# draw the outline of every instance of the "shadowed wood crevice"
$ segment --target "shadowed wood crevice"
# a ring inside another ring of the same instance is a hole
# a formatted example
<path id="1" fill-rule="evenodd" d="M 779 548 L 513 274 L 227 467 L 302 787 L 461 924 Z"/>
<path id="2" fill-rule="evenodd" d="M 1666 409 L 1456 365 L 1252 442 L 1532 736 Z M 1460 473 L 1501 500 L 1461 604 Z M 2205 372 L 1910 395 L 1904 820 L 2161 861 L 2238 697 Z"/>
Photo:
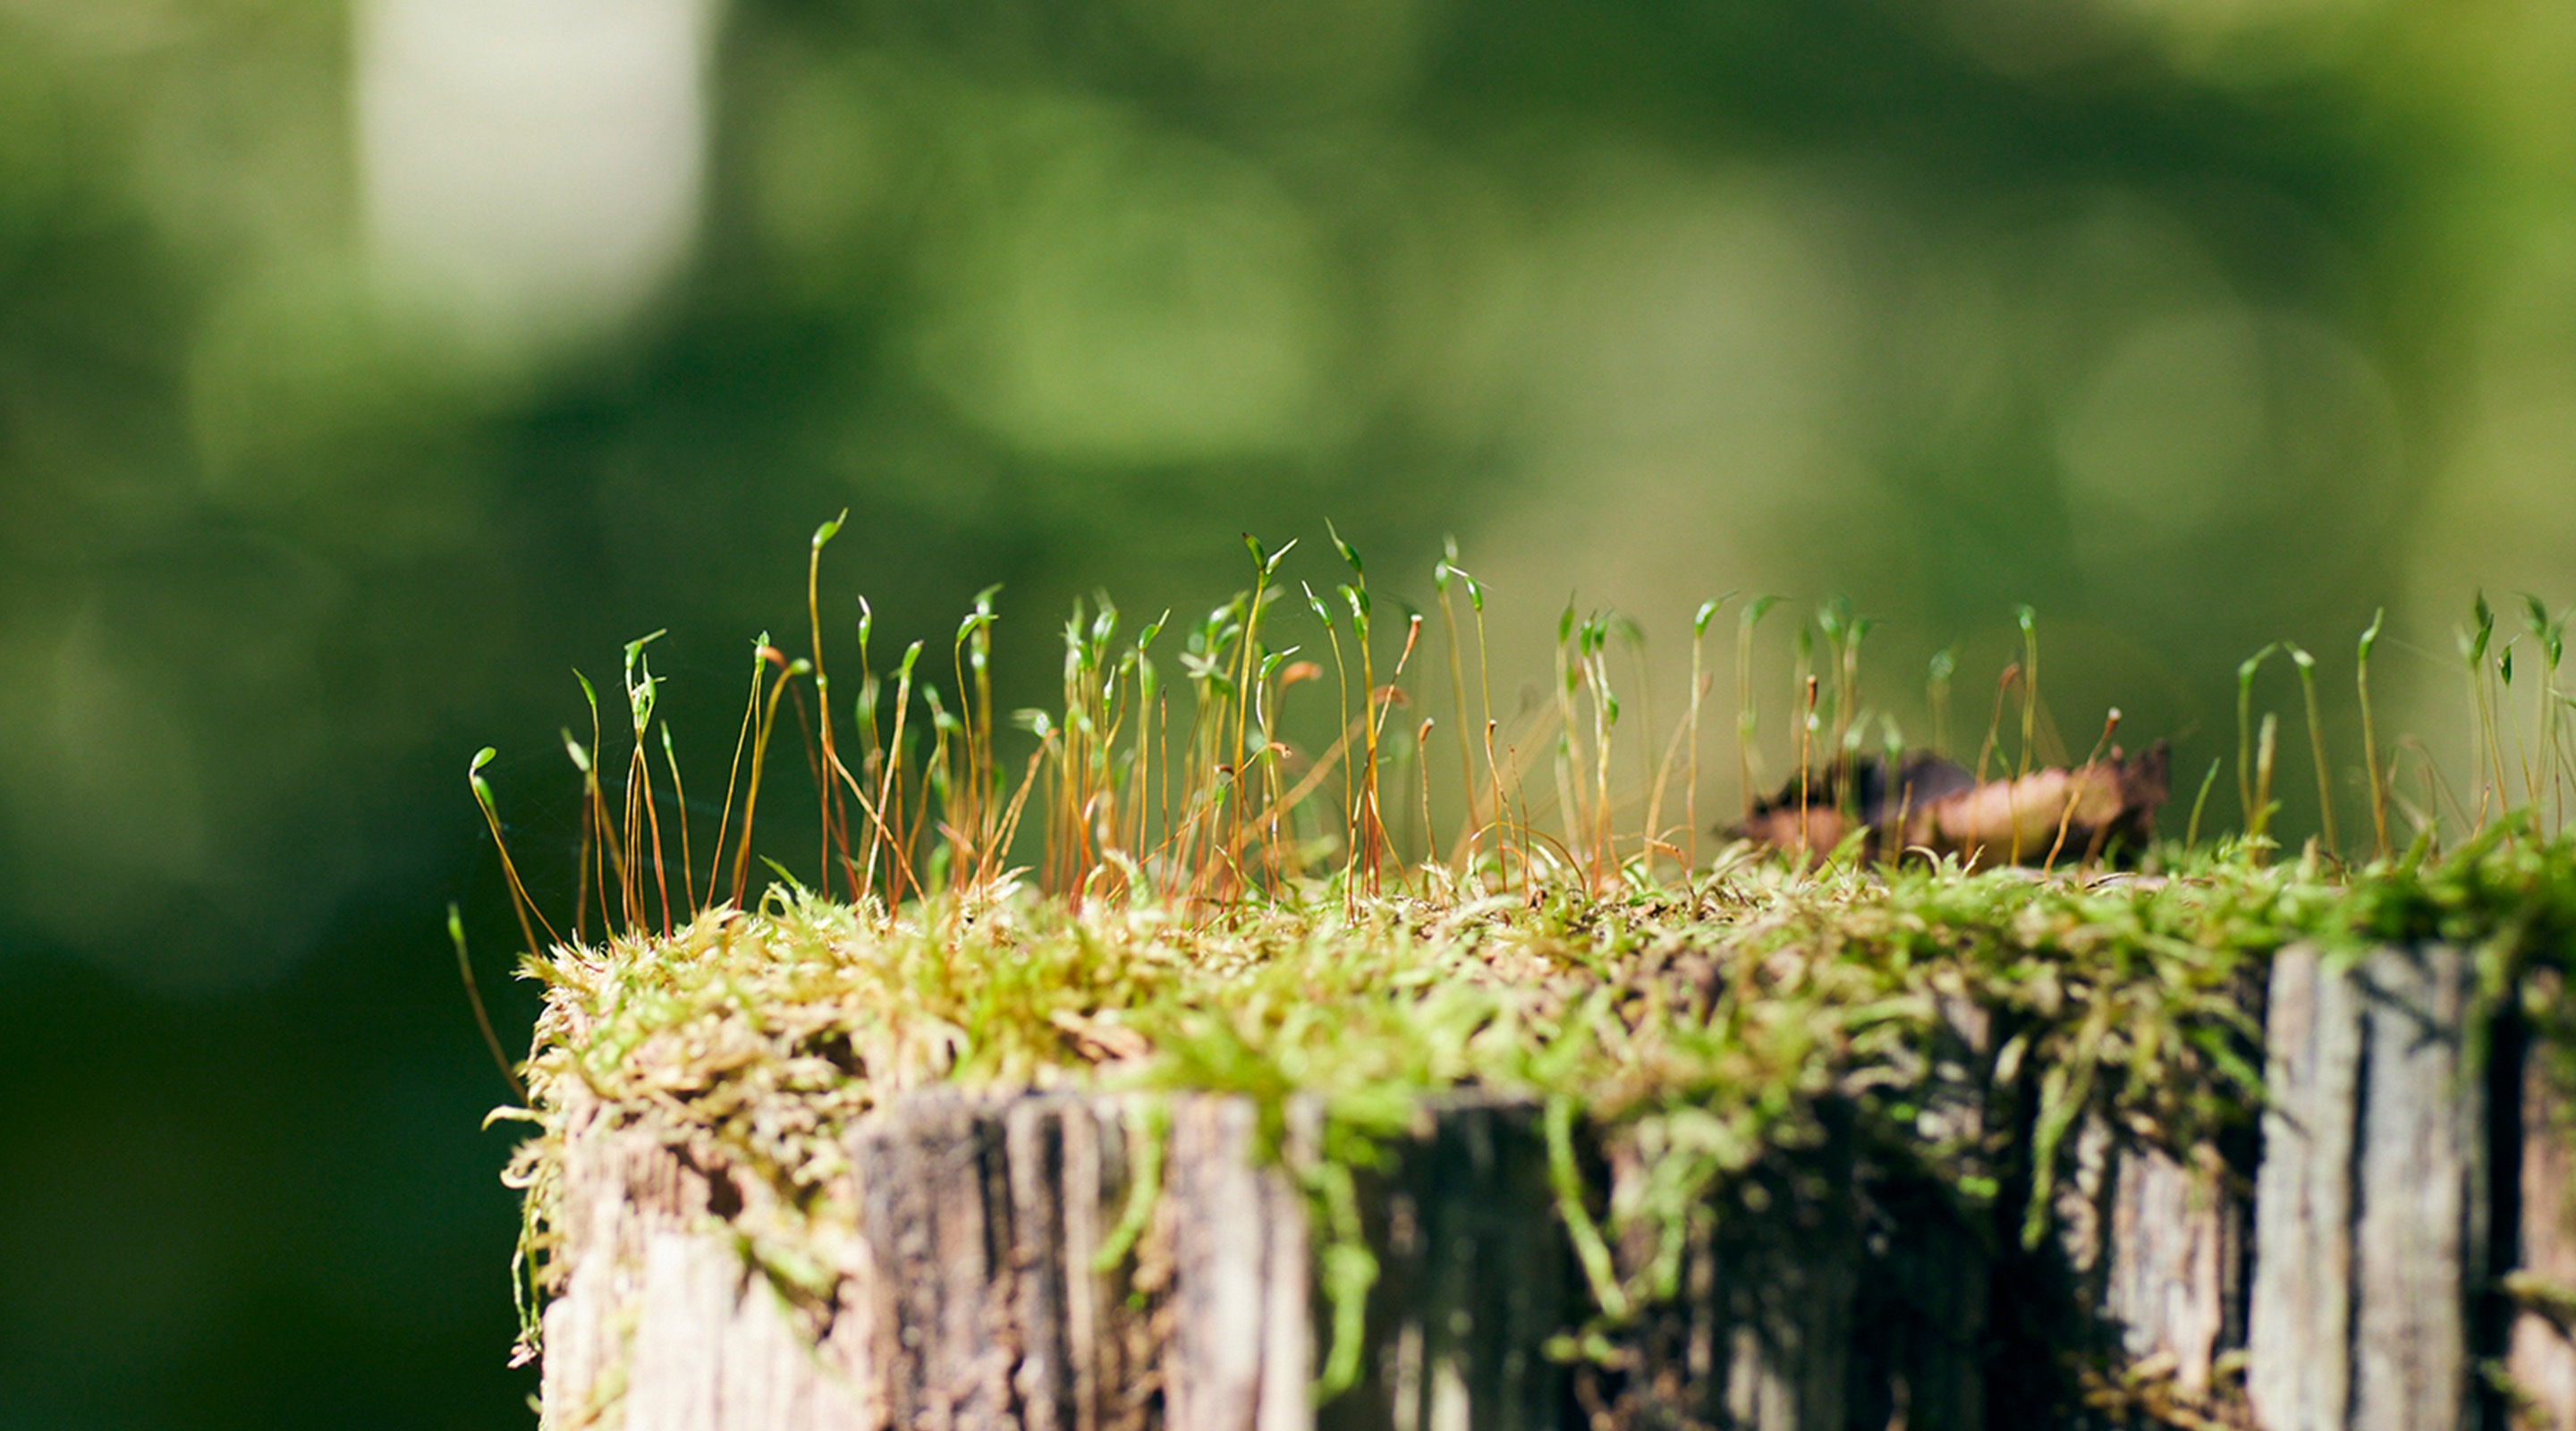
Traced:
<path id="1" fill-rule="evenodd" d="M 1567 1394 L 1567 1366 L 1544 1353 L 1547 1340 L 1565 1330 L 1569 1309 L 1579 1307 L 1579 1273 L 1556 1227 L 1554 1200 L 1534 1104 L 1451 1094 L 1427 1101 L 1412 1129 L 1383 1145 L 1377 1165 L 1361 1171 L 1358 1183 L 1366 1233 L 1379 1268 L 1370 1292 L 1359 1380 L 1350 1393 L 1318 1407 L 1317 1424 L 1354 1431 L 1453 1431 L 1472 1423 L 1509 1431 L 1556 1425 Z"/>

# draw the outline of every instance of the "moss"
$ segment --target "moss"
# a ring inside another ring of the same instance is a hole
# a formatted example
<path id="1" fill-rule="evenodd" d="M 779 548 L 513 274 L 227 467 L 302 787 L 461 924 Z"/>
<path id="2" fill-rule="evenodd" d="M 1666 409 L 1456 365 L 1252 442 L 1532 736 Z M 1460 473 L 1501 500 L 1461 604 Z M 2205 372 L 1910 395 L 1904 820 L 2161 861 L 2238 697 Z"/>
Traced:
<path id="1" fill-rule="evenodd" d="M 1943 999 L 1967 997 L 2011 1014 L 2023 1043 L 2004 1057 L 2087 1071 L 2068 1090 L 2138 1128 L 2184 1140 L 2242 1103 L 2250 1071 L 2223 1051 L 2243 1029 L 2233 994 L 2248 961 L 2352 901 L 2301 871 L 2216 862 L 2189 874 L 2080 883 L 1957 870 L 1807 874 L 1741 862 L 1688 888 L 1595 898 L 1566 887 L 1540 900 L 1445 894 L 1245 907 L 1213 921 L 1183 920 L 1159 905 L 1070 907 L 1015 890 L 883 916 L 776 887 L 756 910 L 711 912 L 669 938 L 621 939 L 529 961 L 548 994 L 527 1076 L 540 1133 L 519 1156 L 519 1179 L 542 1189 L 573 1104 L 592 1100 L 750 1168 L 799 1206 L 841 1170 L 841 1133 L 874 1104 L 929 1082 L 988 1088 L 1084 1086 L 1213 1089 L 1252 1097 L 1274 1129 L 1291 1094 L 1320 1097 L 1333 1124 L 1364 1130 L 1402 1127 L 1419 1095 L 1466 1083 L 1576 1101 L 1594 1121 L 1670 1123 L 1666 1141 L 1714 1175 L 1746 1165 L 1768 1142 L 1795 1134 L 1822 1093 L 1857 1088 L 1889 1118 L 1902 1118 Z"/>
<path id="2" fill-rule="evenodd" d="M 1568 882 L 1533 899 L 1454 887 L 1350 901 L 1338 888 L 1186 918 L 1162 902 L 1072 904 L 1010 885 L 885 912 L 778 885 L 752 911 L 714 910 L 668 938 L 621 939 L 528 961 L 547 998 L 527 1076 L 536 1135 L 519 1150 L 512 1180 L 526 1188 L 533 1289 L 546 1292 L 562 1157 L 577 1118 L 643 1125 L 698 1165 L 746 1173 L 770 1194 L 735 1217 L 745 1248 L 791 1298 L 829 1296 L 794 1274 L 809 1221 L 850 1217 L 830 1204 L 851 1123 L 880 1103 L 922 1086 L 1226 1091 L 1254 1101 L 1276 1156 L 1292 1097 L 1318 1100 L 1326 1136 L 1298 1173 L 1313 1202 L 1339 1347 L 1352 1351 L 1373 1269 L 1355 1229 L 1349 1171 L 1412 1122 L 1425 1095 L 1471 1085 L 1543 1103 L 1553 1143 L 1574 1123 L 1650 1151 L 1650 1174 L 1596 1226 L 1580 1185 L 1562 1190 L 1568 1229 L 1603 1316 L 1594 1334 L 1674 1289 L 1671 1257 L 1618 1271 L 1604 1249 L 1643 1227 L 1668 1250 L 1721 1183 L 1824 1136 L 1820 1109 L 1854 1110 L 1864 1140 L 2037 1244 L 2049 1231 L 2050 1182 L 2082 1117 L 2189 1159 L 2246 1128 L 2259 1104 L 2259 1031 L 2248 1012 L 2272 951 L 2301 940 L 2352 952 L 2378 941 L 2434 938 L 2479 946 L 2504 990 L 2567 961 L 2576 920 L 2576 843 L 2497 836 L 2436 862 L 2337 876 L 2310 862 L 2269 867 L 2231 851 L 2181 859 L 2162 873 L 2065 878 L 1941 867 L 1793 871 L 1738 851 L 1694 884 L 1602 895 Z M 1992 1087 L 2018 1090 L 2028 1114 L 2020 1128 L 1963 1144 L 1932 1118 L 1946 1042 L 1969 1007 L 1991 1031 Z M 2127 1370 L 2090 1374 L 2087 1395 L 2187 1425 L 2198 1414 Z M 2554 1004 L 2538 1024 L 2575 1050 Z"/>
<path id="3" fill-rule="evenodd" d="M 1340 542 L 1347 621 L 1307 590 L 1334 659 L 1334 741 L 1305 753 L 1281 736 L 1281 701 L 1324 670 L 1265 644 L 1283 556 L 1248 538 L 1256 582 L 1182 635 L 1183 709 L 1151 657 L 1162 618 L 1122 649 L 1107 599 L 1067 624 L 1064 705 L 1017 716 L 1038 746 L 1014 784 L 994 756 L 989 591 L 956 635 L 952 715 L 910 646 L 884 681 L 860 621 L 856 741 L 836 736 L 814 579 L 829 523 L 808 558 L 809 659 L 757 642 L 745 713 L 701 886 L 683 801 L 666 839 L 647 750 L 658 682 L 635 642 L 622 671 L 633 739 L 621 782 L 584 746 L 584 864 L 568 941 L 542 922 L 501 850 L 546 1002 L 525 1076 L 531 1137 L 509 1173 L 526 1192 L 526 1329 L 561 1275 L 552 1261 L 567 1145 L 600 1118 L 633 1125 L 750 1190 L 728 1220 L 789 1301 L 828 1298 L 803 1250 L 823 1230 L 848 1227 L 846 1132 L 871 1109 L 914 1088 L 1191 1090 L 1243 1095 L 1259 1110 L 1265 1153 L 1288 1160 L 1309 1197 L 1335 1335 L 1323 1381 L 1347 1375 L 1374 1266 L 1359 1235 L 1354 1176 L 1443 1089 L 1497 1090 L 1542 1106 L 1563 1221 L 1601 1316 L 1577 1344 L 1595 1347 L 1640 1305 L 1671 1295 L 1686 1233 L 1714 1216 L 1715 1192 L 1769 1160 L 1843 1135 L 2027 1252 L 2049 1238 L 2055 1177 L 2086 1126 L 2244 1176 L 2260 1081 L 2260 993 L 2269 955 L 2296 940 L 2353 952 L 2377 942 L 2436 939 L 2476 946 L 2488 1013 L 2519 1012 L 2576 1090 L 2576 1018 L 2553 996 L 2576 952 L 2576 845 L 2527 813 L 2486 825 L 2449 857 L 2383 858 L 2357 874 L 2321 856 L 2271 863 L 2269 741 L 2239 757 L 2249 836 L 2215 849 L 2152 851 L 2140 874 L 1867 861 L 1857 840 L 1815 869 L 1736 845 L 1700 873 L 1689 794 L 1680 831 L 1662 820 L 1671 783 L 1696 791 L 1705 606 L 1693 628 L 1693 698 L 1669 742 L 1622 737 L 1605 646 L 1625 617 L 1560 620 L 1556 700 L 1471 740 L 1463 643 L 1446 595 L 1454 576 L 1474 611 L 1476 688 L 1486 690 L 1480 587 L 1450 562 L 1438 570 L 1463 807 L 1445 857 L 1433 833 L 1431 720 L 1389 730 L 1424 623 L 1413 617 L 1391 668 L 1371 655 L 1369 591 L 1358 554 Z M 818 891 L 786 879 L 749 904 L 752 828 L 782 697 L 809 679 L 826 717 L 807 738 L 824 836 Z M 1873 714 L 1857 705 L 1859 620 L 1833 606 L 1818 617 L 1837 670 L 1826 724 L 1802 626 L 1800 770 L 1843 770 Z M 1610 1206 L 1593 1206 L 1576 1135 L 1641 1153 L 1645 1173 Z M 1995 750 L 2010 688 L 2023 695 L 2016 770 L 2032 765 L 2038 645 L 2025 610 L 2022 663 L 2005 673 L 1985 749 Z M 1528 786 L 1553 779 L 1555 834 L 1533 822 Z M 1286 1138 L 1292 1100 L 1316 1108 L 1318 1137 Z M 1751 706 L 1738 715 L 1737 766 L 1750 788 Z M 591 912 L 628 935 L 592 945 L 580 931 Z M 1131 1240 L 1151 1203 L 1150 1177 L 1120 1229 Z M 493 796 L 475 774 L 473 792 L 500 840 Z M 1646 774 L 1643 793 L 1612 787 L 1626 765 Z M 1005 868 L 1034 845 L 1034 877 Z M 1770 603 L 1746 606 L 1740 639 Z"/>

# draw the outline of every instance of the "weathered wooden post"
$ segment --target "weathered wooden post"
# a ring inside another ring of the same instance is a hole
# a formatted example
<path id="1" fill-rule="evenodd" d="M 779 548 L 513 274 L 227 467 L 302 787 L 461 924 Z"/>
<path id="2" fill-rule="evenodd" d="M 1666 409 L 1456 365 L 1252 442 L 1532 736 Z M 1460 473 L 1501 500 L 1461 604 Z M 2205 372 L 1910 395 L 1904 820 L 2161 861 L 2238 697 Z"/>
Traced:
<path id="1" fill-rule="evenodd" d="M 2270 993 L 2264 1156 L 2258 1181 L 2248 1395 L 2267 1431 L 2458 1431 L 2482 1424 L 2475 1309 L 2490 1276 L 2489 1135 L 2485 1081 L 2469 1058 L 2474 982 L 2473 961 L 2456 947 L 2383 948 L 2341 969 L 2310 946 L 2285 949 L 2275 961 Z"/>
<path id="2" fill-rule="evenodd" d="M 2576 1157 L 2570 1157 L 2565 1098 L 2549 1077 L 2544 1050 L 2528 1047 L 2520 1074 L 2519 1164 L 2516 1181 L 2516 1268 L 2502 1280 L 2510 1296 L 2505 1367 L 2512 1387 L 2537 1425 L 2576 1427 L 2576 1181 Z M 2559 980 L 2550 976 L 2541 988 L 2542 997 L 2553 1001 L 2564 993 Z"/>
<path id="3" fill-rule="evenodd" d="M 1254 1106 L 1239 1098 L 1022 1095 L 980 1100 L 935 1091 L 901 1098 L 852 1133 L 849 1172 L 822 1195 L 799 1249 L 763 1249 L 727 1219 L 751 1193 L 724 1170 L 691 1167 L 645 1132 L 597 1115 L 567 1148 L 565 1289 L 546 1313 L 545 1417 L 549 1427 L 599 1425 L 612 1413 L 636 1431 L 835 1431 L 885 1427 L 1278 1431 L 1315 1426 L 1415 1431 L 1573 1427 L 1588 1420 L 1559 1342 L 1591 1309 L 1558 1225 L 1537 1109 L 1526 1101 L 1464 1093 L 1427 1101 L 1414 1131 L 1390 1145 L 1365 1185 L 1366 1238 L 1377 1265 L 1354 1385 L 1318 1405 L 1312 1387 L 1337 1327 L 1318 1284 L 1306 1199 L 1290 1169 L 1258 1157 Z M 1777 1172 L 1757 1196 L 1733 1186 L 1736 1218 L 1699 1222 L 1681 1297 L 1625 1326 L 1613 1423 L 1728 1425 L 1782 1431 L 1841 1425 L 1858 1244 L 1849 1214 L 1850 1148 L 1844 1142 Z M 1153 1212 L 1126 1250 L 1112 1244 L 1122 1218 L 1148 1204 Z M 1609 1148 L 1613 1199 L 1643 1169 Z M 1311 1137 L 1315 1110 L 1292 1105 L 1288 1138 Z"/>
<path id="4" fill-rule="evenodd" d="M 1814 1094 L 1802 1135 L 1712 1186 L 1679 1222 L 1613 1216 L 1660 1198 L 1656 1157 L 1635 1130 L 1577 1122 L 1576 1179 L 1607 1244 L 1589 1276 L 1570 1234 L 1542 1108 L 1527 1097 L 1466 1087 L 1421 1097 L 1411 1123 L 1321 1181 L 1322 1105 L 1297 1097 L 1266 1117 L 1243 1097 L 924 1089 L 860 1115 L 803 1190 L 710 1159 L 647 1096 L 616 1107 L 568 1080 L 555 1196 L 555 1296 L 545 1315 L 544 1415 L 550 1429 L 620 1424 L 632 1431 L 1341 1431 L 1539 1431 L 1664 1426 L 1776 1431 L 1965 1431 L 1997 1424 L 1994 1309 L 2032 1289 L 1999 1281 L 1999 1228 L 1904 1152 L 1861 1138 L 1862 1107 L 1843 1091 Z M 2507 1426 L 2576 1426 L 2576 1231 L 2557 1090 L 2512 1010 L 2479 1001 L 2474 958 L 2458 947 L 2382 948 L 2343 962 L 2301 945 L 2273 959 L 2265 1018 L 2268 1106 L 2251 1200 L 2213 1149 L 2186 1158 L 2125 1142 L 2093 1115 L 2067 1150 L 2056 1203 L 2064 1304 L 2015 1311 L 2067 1326 L 2066 1351 L 2123 1359 L 2179 1407 L 2224 1408 L 2240 1351 L 2251 1417 L 2265 1431 L 2506 1431 Z M 1907 1136 L 1990 1183 L 1988 1155 L 2030 1135 L 1996 1069 L 1985 1014 L 1965 1002 L 1941 1011 L 1909 1079 Z M 1611 1315 L 1592 1281 L 1605 1268 L 1627 1289 Z M 2113 1402 L 2099 1424 L 2130 1425 L 2144 1401 Z M 1349 1300 L 1354 1257 L 1369 1266 L 1364 1310 Z"/>

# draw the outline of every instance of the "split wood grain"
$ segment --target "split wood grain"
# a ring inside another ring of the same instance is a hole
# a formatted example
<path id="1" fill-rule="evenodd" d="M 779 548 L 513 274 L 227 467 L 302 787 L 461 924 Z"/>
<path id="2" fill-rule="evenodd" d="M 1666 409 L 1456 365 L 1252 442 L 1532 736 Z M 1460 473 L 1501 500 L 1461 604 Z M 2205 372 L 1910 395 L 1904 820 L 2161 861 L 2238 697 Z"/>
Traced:
<path id="1" fill-rule="evenodd" d="M 2267 1029 L 2267 1079 L 2272 1096 L 2256 1193 L 2256 1262 L 2250 1317 L 2248 1396 L 2267 1431 L 2463 1431 L 2480 1415 L 2470 1334 L 2470 1301 L 2484 1291 L 2487 1268 L 2485 1124 L 2482 1087 L 2465 1054 L 2474 969 L 2463 951 L 2445 947 L 2376 950 L 2345 970 L 2305 947 L 2283 951 L 2274 964 Z"/>
<path id="2" fill-rule="evenodd" d="M 2576 1427 L 2576 1315 L 2576 1225 L 2576 1160 L 2568 1146 L 2565 1103 L 2540 1057 L 2532 1056 L 2521 1071 L 2521 1143 L 2518 1173 L 2517 1272 L 2529 1279 L 2529 1294 L 2510 1312 L 2506 1371 L 2534 1423 L 2549 1427 Z"/>
<path id="3" fill-rule="evenodd" d="M 2060 1179 L 2055 1198 L 2060 1243 L 2080 1311 L 2097 1319 L 2097 1350 L 2166 1367 L 2183 1397 L 2197 1403 L 2213 1394 L 2219 1357 L 2243 1347 L 2241 1299 L 2247 1267 L 2247 1199 L 2231 1186 L 2214 1157 L 2187 1165 L 2160 1149 L 2123 1142 L 2099 1116 L 2088 1116 L 2079 1127 L 2071 1169 Z"/>
<path id="4" fill-rule="evenodd" d="M 2120 1331 L 2123 1352 L 2135 1359 L 2170 1358 L 2177 1386 L 2194 1399 L 2211 1393 L 2216 1359 L 2231 1347 L 2229 1306 L 2241 1275 L 2243 1211 L 2211 1168 L 2187 1166 L 2158 1150 L 2128 1149 L 2119 1156 L 2107 1242 L 2111 1249 L 2099 1308 L 2106 1322 Z"/>

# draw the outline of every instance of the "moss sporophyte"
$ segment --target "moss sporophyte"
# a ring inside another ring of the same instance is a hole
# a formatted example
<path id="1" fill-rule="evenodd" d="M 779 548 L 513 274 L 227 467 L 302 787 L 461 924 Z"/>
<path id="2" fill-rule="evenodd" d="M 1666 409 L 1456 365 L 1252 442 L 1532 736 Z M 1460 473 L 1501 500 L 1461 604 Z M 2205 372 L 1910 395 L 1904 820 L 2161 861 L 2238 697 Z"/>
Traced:
<path id="1" fill-rule="evenodd" d="M 818 576 L 831 523 L 811 543 L 806 657 L 759 642 L 714 841 L 654 789 L 658 682 L 643 641 L 626 652 L 627 758 L 570 739 L 585 813 L 576 909 L 549 921 L 501 848 L 543 1008 L 506 1117 L 533 1125 L 507 1173 L 526 1198 L 519 1276 L 525 1352 L 560 1281 L 565 1152 L 579 1128 L 608 1115 L 768 1191 L 735 1216 L 741 1243 L 790 1285 L 805 1238 L 846 1222 L 847 1132 L 870 1111 L 925 1086 L 1241 1094 L 1312 1202 L 1337 1329 L 1359 1316 L 1375 1267 L 1350 1210 L 1350 1175 L 1444 1090 L 1483 1089 L 1544 1108 L 1554 1156 L 1577 1127 L 1652 1151 L 1645 1195 L 1598 1207 L 1569 1179 L 1558 1207 L 1604 1330 L 1674 1290 L 1685 1229 L 1715 1206 L 1712 1191 L 1838 1129 L 2039 1244 L 2072 1134 L 2085 1125 L 2192 1160 L 2245 1127 L 2260 1105 L 2260 1032 L 2250 996 L 2275 950 L 2435 938 L 2478 948 L 2487 999 L 2520 999 L 2533 968 L 2576 962 L 2576 843 L 2545 828 L 2539 799 L 2503 816 L 2500 780 L 2456 826 L 2381 786 L 2381 753 L 2370 752 L 2371 806 L 2417 823 L 2409 848 L 2351 866 L 2322 844 L 2283 860 L 2266 834 L 2269 753 L 2240 779 L 2248 830 L 2206 849 L 2153 841 L 2163 770 L 2104 753 L 2069 768 L 2041 762 L 2036 618 L 2028 612 L 1975 771 L 1861 733 L 1893 722 L 1859 703 L 1862 620 L 1838 604 L 1822 613 L 1828 680 L 1797 671 L 1806 759 L 1774 798 L 1757 797 L 1751 634 L 1774 598 L 1741 609 L 1736 654 L 1744 834 L 1695 862 L 1696 782 L 1707 604 L 1693 621 L 1692 688 L 1670 733 L 1622 721 L 1606 649 L 1624 618 L 1566 613 L 1556 696 L 1507 723 L 1493 717 L 1482 627 L 1486 592 L 1449 551 L 1435 572 L 1442 658 L 1413 663 L 1425 623 L 1378 632 L 1360 553 L 1334 536 L 1349 577 L 1333 604 L 1300 585 L 1318 632 L 1278 603 L 1288 549 L 1251 541 L 1252 585 L 1193 623 L 1159 617 L 1126 643 L 1109 599 L 1078 605 L 1064 628 L 1063 702 L 1012 719 L 1028 739 L 1006 762 L 989 677 L 995 594 L 981 596 L 951 644 L 952 702 L 909 647 L 887 681 L 871 663 L 872 613 L 859 604 L 855 721 L 836 731 Z M 811 685 L 820 718 L 801 726 L 822 834 L 798 873 L 756 848 L 755 819 L 785 695 Z M 2029 1110 L 2016 1144 L 1932 1118 L 1962 1008 L 1979 1011 L 1989 1078 Z M 1292 735 L 1283 706 L 1308 684 L 1337 704 Z M 1984 779 L 2016 689 L 2019 745 L 2000 780 Z M 2524 791 L 2556 800 L 2563 721 Z M 1430 780 L 1444 693 L 1458 781 Z M 470 783 L 497 843 L 504 828 L 477 756 Z M 1947 657 L 1933 665 L 1934 728 L 1946 734 Z M 1157 643 L 1177 629 L 1182 683 L 1166 684 Z M 1283 1136 L 1298 1103 L 1320 1110 L 1319 1137 Z M 1340 1343 L 1322 1359 L 1325 1386 L 1356 1373 Z M 2312 682 L 2305 685 L 2316 764 L 2327 768 Z M 2568 1015 L 2535 1003 L 2531 1022 L 2554 1039 Z M 1320 634 L 1338 675 L 1294 656 Z M 1472 652 L 1447 598 L 1468 596 Z"/>

